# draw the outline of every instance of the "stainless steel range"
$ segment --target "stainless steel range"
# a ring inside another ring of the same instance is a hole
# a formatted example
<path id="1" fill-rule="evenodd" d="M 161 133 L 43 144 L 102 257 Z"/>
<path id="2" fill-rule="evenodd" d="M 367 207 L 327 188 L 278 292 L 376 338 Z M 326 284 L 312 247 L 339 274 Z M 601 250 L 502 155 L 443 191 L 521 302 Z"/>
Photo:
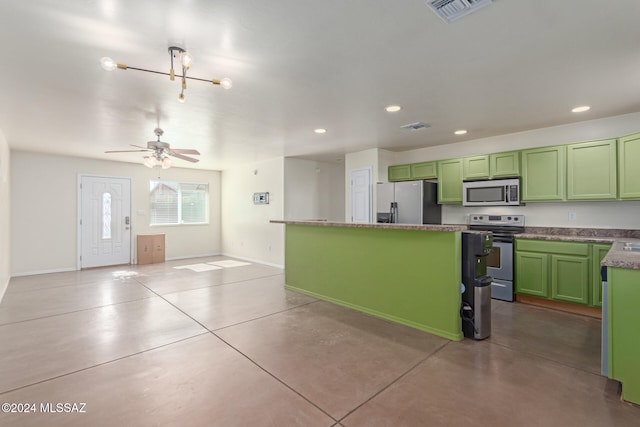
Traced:
<path id="1" fill-rule="evenodd" d="M 525 219 L 524 215 L 503 215 L 471 214 L 469 217 L 469 229 L 476 230 L 491 231 L 493 234 L 493 244 L 491 253 L 487 256 L 487 275 L 493 277 L 491 293 L 493 298 L 508 301 L 514 301 L 514 289 L 513 285 L 514 277 L 514 254 L 513 247 L 514 235 L 524 232 Z"/>

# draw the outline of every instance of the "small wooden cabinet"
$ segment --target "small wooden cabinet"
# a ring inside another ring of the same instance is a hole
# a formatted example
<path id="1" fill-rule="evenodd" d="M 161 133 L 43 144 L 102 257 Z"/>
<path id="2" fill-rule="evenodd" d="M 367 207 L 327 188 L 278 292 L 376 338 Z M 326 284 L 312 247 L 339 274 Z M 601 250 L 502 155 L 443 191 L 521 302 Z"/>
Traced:
<path id="1" fill-rule="evenodd" d="M 155 234 L 153 235 L 137 235 L 137 264 L 144 264 L 161 263 L 165 262 L 165 234 Z"/>
<path id="2" fill-rule="evenodd" d="M 522 185 L 521 192 L 523 201 L 559 201 L 565 199 L 565 164 L 566 146 L 555 146 L 553 147 L 548 147 L 525 150 L 521 152 L 522 160 Z"/>
<path id="3" fill-rule="evenodd" d="M 617 159 L 616 140 L 606 140 L 567 145 L 567 200 L 598 200 L 615 199 L 617 195 Z"/>

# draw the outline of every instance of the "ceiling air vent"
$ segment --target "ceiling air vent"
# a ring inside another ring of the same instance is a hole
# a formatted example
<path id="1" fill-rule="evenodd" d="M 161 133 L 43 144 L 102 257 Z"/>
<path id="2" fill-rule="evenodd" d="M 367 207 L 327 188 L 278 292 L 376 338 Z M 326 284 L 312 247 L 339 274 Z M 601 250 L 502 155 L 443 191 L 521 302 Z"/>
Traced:
<path id="1" fill-rule="evenodd" d="M 493 0 L 427 0 L 426 3 L 441 19 L 448 23 L 452 22 L 464 16 L 492 3 Z"/>
<path id="2" fill-rule="evenodd" d="M 418 122 L 414 123 L 408 124 L 401 126 L 402 129 L 407 129 L 412 131 L 416 131 L 424 129 L 429 127 L 431 126 L 427 124 L 422 122 Z"/>

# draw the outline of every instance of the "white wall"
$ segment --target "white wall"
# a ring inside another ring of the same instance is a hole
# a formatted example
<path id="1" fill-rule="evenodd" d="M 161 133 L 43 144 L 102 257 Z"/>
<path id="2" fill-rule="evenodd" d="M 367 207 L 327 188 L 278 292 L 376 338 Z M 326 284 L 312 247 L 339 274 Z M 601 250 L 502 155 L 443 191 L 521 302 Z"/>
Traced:
<path id="1" fill-rule="evenodd" d="M 401 152 L 396 154 L 396 164 L 410 163 L 468 156 L 537 147 L 620 137 L 640 131 L 640 112 L 625 115 L 511 134 Z M 525 206 L 508 208 L 503 207 L 481 208 L 466 208 L 459 205 L 444 205 L 442 213 L 444 224 L 466 224 L 470 213 L 516 213 L 525 215 L 528 226 L 613 228 L 640 229 L 640 201 L 613 201 L 611 202 L 570 202 L 548 203 L 529 203 Z M 569 221 L 568 212 L 576 212 L 576 220 Z"/>
<path id="2" fill-rule="evenodd" d="M 0 129 L 0 302 L 8 285 L 9 280 L 11 276 L 11 255 L 10 251 L 11 243 L 10 210 L 11 206 L 10 193 L 10 151 L 4 135 Z"/>
<path id="3" fill-rule="evenodd" d="M 345 216 L 344 211 L 344 167 L 342 163 L 335 163 L 321 162 L 292 158 L 284 158 L 284 184 L 285 188 L 284 209 L 284 218 L 297 220 L 306 219 L 324 219 L 332 221 L 343 221 Z"/>
<path id="4" fill-rule="evenodd" d="M 271 219 L 280 220 L 284 218 L 284 158 L 278 158 L 272 160 L 249 164 L 223 171 L 222 180 L 222 248 L 225 255 L 278 266 L 284 266 L 284 225 L 268 223 Z M 253 205 L 253 195 L 257 192 L 270 192 L 270 203 L 266 205 Z"/>
<path id="5" fill-rule="evenodd" d="M 78 226 L 77 187 L 79 174 L 131 177 L 132 181 L 132 234 L 166 233 L 166 257 L 170 259 L 221 254 L 220 219 L 220 172 L 186 169 L 174 167 L 166 170 L 145 168 L 142 164 L 127 163 L 16 151 L 11 151 L 11 226 L 12 230 L 11 251 L 11 275 L 19 275 L 76 269 L 78 256 L 77 239 Z M 152 178 L 183 182 L 201 182 L 210 184 L 210 223 L 205 225 L 149 227 L 149 182 Z M 132 255 L 135 256 L 135 237 L 132 243 Z"/>

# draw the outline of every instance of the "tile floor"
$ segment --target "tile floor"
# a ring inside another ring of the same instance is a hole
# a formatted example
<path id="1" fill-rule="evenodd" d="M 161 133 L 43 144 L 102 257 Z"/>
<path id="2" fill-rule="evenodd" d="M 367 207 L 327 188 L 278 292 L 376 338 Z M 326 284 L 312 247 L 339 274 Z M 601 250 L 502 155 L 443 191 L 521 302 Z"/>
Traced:
<path id="1" fill-rule="evenodd" d="M 10 409 L 32 410 L 28 413 L 0 413 L 0 426 L 59 425 L 96 426 L 132 425 L 203 426 L 640 426 L 640 407 L 619 401 L 619 384 L 599 375 L 600 321 L 523 305 L 493 301 L 493 331 L 489 340 L 454 342 L 283 289 L 284 271 L 268 266 L 227 263 L 220 269 L 199 272 L 177 266 L 224 261 L 224 256 L 155 264 L 13 278 L 0 306 L 0 403 L 14 404 Z"/>

